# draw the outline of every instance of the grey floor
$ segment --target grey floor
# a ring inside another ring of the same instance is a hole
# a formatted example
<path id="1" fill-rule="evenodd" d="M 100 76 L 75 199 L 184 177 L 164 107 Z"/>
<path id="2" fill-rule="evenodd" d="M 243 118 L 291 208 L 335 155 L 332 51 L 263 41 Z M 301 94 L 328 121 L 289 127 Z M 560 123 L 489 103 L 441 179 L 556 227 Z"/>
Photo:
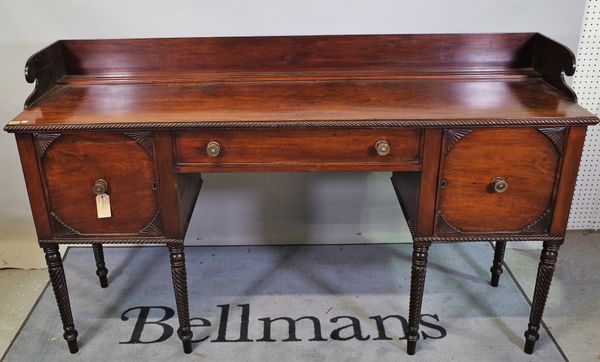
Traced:
<path id="1" fill-rule="evenodd" d="M 591 361 L 600 359 L 600 333 L 597 327 L 600 323 L 600 273 L 596 273 L 597 258 L 600 254 L 600 233 L 576 231 L 568 234 L 567 239 L 560 252 L 558 264 L 544 317 L 544 321 L 567 358 L 572 361 Z M 0 271 L 0 289 L 2 297 L 0 301 L 0 355 L 2 355 L 26 318 L 47 283 L 47 274 L 45 270 L 27 270 L 5 269 Z M 526 294 L 531 298 L 534 285 L 540 246 L 540 242 L 523 242 L 521 243 L 509 243 L 505 258 L 506 265 Z M 509 277 L 507 272 L 503 277 Z"/>

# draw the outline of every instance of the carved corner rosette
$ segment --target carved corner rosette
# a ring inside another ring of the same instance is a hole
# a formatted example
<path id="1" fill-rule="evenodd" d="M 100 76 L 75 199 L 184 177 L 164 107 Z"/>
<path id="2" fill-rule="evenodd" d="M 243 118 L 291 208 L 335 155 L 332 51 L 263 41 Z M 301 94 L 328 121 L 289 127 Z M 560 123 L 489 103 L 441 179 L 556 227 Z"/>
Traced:
<path id="1" fill-rule="evenodd" d="M 549 209 L 547 209 L 537 218 L 531 223 L 525 226 L 521 231 L 522 233 L 529 234 L 543 234 L 547 233 L 550 225 L 552 215 L 552 211 Z"/>
<path id="2" fill-rule="evenodd" d="M 137 131 L 135 132 L 124 132 L 123 134 L 138 143 L 147 153 L 153 159 L 153 149 L 152 136 L 152 132 L 148 131 Z"/>
<path id="3" fill-rule="evenodd" d="M 61 136 L 61 134 L 55 133 L 34 133 L 34 141 L 35 149 L 39 159 L 42 160 L 47 150 L 50 146 L 57 138 Z"/>
<path id="4" fill-rule="evenodd" d="M 553 144 L 557 150 L 559 154 L 563 154 L 565 140 L 566 136 L 566 127 L 554 127 L 552 128 L 538 128 L 538 131 L 546 136 Z"/>
<path id="5" fill-rule="evenodd" d="M 454 234 L 461 234 L 464 232 L 463 231 L 456 227 L 446 220 L 441 211 L 438 211 L 437 219 L 438 219 L 436 226 L 436 233 L 439 234 L 443 235 Z"/>
<path id="6" fill-rule="evenodd" d="M 162 225 L 161 226 L 160 215 L 160 211 L 157 211 L 154 216 L 150 223 L 138 231 L 138 235 L 143 236 L 154 236 L 163 234 Z"/>
<path id="7" fill-rule="evenodd" d="M 70 236 L 76 236 L 83 235 L 79 231 L 70 226 L 65 222 L 57 215 L 53 212 L 50 212 L 53 228 L 54 234 L 61 237 Z"/>
<path id="8" fill-rule="evenodd" d="M 444 155 L 446 155 L 456 144 L 458 142 L 472 132 L 472 130 L 464 129 L 445 129 L 445 140 Z"/>

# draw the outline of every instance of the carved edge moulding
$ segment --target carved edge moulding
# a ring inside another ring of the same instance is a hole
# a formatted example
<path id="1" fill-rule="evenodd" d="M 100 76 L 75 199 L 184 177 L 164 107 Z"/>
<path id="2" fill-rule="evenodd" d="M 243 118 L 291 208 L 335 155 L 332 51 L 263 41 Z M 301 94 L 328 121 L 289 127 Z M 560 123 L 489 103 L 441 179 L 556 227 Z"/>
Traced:
<path id="1" fill-rule="evenodd" d="M 463 235 L 441 236 L 417 237 L 413 238 L 413 242 L 442 242 L 440 243 L 449 242 L 482 242 L 505 241 L 529 241 L 533 240 L 540 241 L 546 241 L 562 243 L 564 241 L 564 237 L 560 236 L 538 235 L 534 234 L 528 235 L 501 234 L 497 235 Z"/>
<path id="2" fill-rule="evenodd" d="M 41 246 L 56 244 L 71 244 L 78 245 L 101 244 L 164 244 L 168 245 L 177 244 L 183 244 L 183 240 L 179 239 L 153 237 L 134 238 L 128 237 L 130 238 L 100 238 L 78 239 L 60 238 L 44 240 L 39 240 L 40 247 Z"/>
<path id="3" fill-rule="evenodd" d="M 37 125 L 27 124 L 13 125 L 9 124 L 4 127 L 5 131 L 14 133 L 25 132 L 40 132 L 100 130 L 160 130 L 208 128 L 221 129 L 221 128 L 234 129 L 283 128 L 430 128 L 453 127 L 516 127 L 539 126 L 571 126 L 595 124 L 598 120 L 594 117 L 579 117 L 570 119 L 550 118 L 527 118 L 500 120 L 496 119 L 466 119 L 444 120 L 376 120 L 352 121 L 338 120 L 316 121 L 225 121 L 203 122 L 173 122 L 151 121 L 136 123 L 98 123 Z"/>

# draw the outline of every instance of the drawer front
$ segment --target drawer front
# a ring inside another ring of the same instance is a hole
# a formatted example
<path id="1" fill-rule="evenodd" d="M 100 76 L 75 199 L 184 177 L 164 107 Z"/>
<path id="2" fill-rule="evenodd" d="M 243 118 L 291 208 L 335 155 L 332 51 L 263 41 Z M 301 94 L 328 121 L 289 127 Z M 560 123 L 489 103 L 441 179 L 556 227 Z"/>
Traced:
<path id="1" fill-rule="evenodd" d="M 45 186 L 54 236 L 59 238 L 103 235 L 104 236 L 156 236 L 161 234 L 158 210 L 158 200 L 151 135 L 147 133 L 131 133 L 127 134 L 98 132 L 57 135 L 38 134 L 35 138 Z M 103 179 L 108 193 L 111 216 L 104 218 L 98 217 L 94 188 L 98 181 Z"/>
<path id="2" fill-rule="evenodd" d="M 247 168 L 254 168 L 267 171 L 282 168 L 292 170 L 331 170 L 358 169 L 362 167 L 389 170 L 406 167 L 417 170 L 420 163 L 421 131 L 417 129 L 357 129 L 353 130 L 333 129 L 262 129 L 260 130 L 214 130 L 179 132 L 175 134 L 176 162 L 181 170 L 187 166 L 204 166 L 205 170 L 218 170 L 232 167 Z"/>
<path id="3" fill-rule="evenodd" d="M 565 128 L 549 129 L 519 128 L 521 129 L 496 129 L 446 130 L 442 150 L 442 159 L 439 182 L 438 203 L 436 219 L 436 235 L 442 235 L 513 233 L 520 234 L 546 234 L 549 227 L 560 165 L 564 140 Z"/>

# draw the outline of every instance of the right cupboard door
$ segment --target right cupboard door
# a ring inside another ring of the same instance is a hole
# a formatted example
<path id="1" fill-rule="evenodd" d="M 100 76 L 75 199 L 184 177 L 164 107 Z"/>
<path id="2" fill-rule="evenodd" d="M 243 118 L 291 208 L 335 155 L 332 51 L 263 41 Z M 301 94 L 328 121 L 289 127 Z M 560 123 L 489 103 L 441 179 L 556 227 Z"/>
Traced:
<path id="1" fill-rule="evenodd" d="M 439 180 L 435 234 L 439 236 L 479 234 L 547 234 L 550 223 L 564 146 L 566 128 L 507 128 L 485 129 L 448 129 L 444 131 Z"/>

